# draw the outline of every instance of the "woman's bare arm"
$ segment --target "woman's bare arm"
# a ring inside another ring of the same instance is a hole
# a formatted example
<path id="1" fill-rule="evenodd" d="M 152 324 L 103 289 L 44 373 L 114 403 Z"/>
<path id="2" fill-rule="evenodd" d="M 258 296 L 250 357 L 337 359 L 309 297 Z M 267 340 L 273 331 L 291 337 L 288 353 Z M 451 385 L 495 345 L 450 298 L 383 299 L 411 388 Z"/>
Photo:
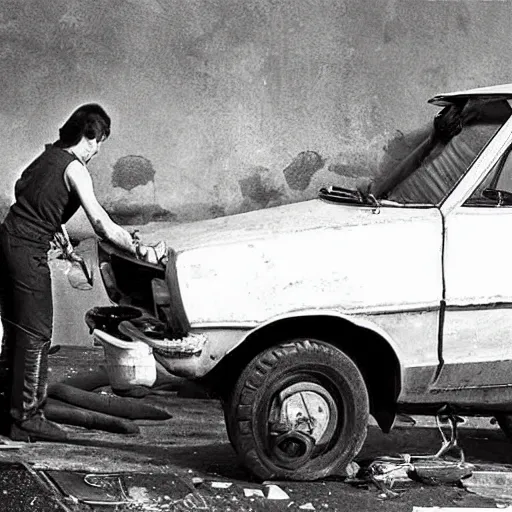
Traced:
<path id="1" fill-rule="evenodd" d="M 129 232 L 114 222 L 99 203 L 95 194 L 91 177 L 86 167 L 77 161 L 73 161 L 67 167 L 65 173 L 65 178 L 71 189 L 77 193 L 88 218 L 96 234 L 100 237 L 109 241 L 118 247 L 135 255 L 135 247 L 132 237 Z"/>

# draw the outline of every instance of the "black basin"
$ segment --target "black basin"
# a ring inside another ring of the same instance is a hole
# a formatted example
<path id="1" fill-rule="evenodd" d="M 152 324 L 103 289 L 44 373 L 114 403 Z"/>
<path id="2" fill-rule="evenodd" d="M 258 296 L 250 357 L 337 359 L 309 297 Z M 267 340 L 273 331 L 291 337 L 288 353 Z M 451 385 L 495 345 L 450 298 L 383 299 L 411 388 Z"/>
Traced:
<path id="1" fill-rule="evenodd" d="M 86 312 L 85 321 L 91 332 L 95 329 L 100 329 L 112 335 L 119 335 L 118 326 L 121 321 L 129 320 L 133 320 L 142 316 L 141 310 L 137 308 L 128 306 L 109 306 L 105 307 L 95 307 Z"/>

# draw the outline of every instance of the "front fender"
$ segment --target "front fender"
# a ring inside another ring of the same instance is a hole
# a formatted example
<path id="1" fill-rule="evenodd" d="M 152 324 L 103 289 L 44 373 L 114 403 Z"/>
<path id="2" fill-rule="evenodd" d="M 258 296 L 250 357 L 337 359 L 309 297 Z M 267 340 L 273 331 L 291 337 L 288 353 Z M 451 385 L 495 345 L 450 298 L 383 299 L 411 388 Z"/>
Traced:
<path id="1" fill-rule="evenodd" d="M 350 324 L 355 327 L 367 330 L 379 337 L 389 346 L 400 365 L 400 375 L 403 375 L 400 350 L 395 341 L 384 329 L 366 317 L 345 314 L 335 311 L 306 310 L 274 317 L 259 325 L 227 323 L 219 324 L 200 324 L 192 325 L 192 332 L 202 333 L 206 336 L 207 340 L 200 354 L 186 358 L 164 358 L 160 356 L 156 357 L 170 373 L 193 379 L 204 377 L 218 365 L 226 356 L 238 353 L 255 354 L 268 347 L 260 344 L 252 346 L 251 339 L 264 338 L 272 345 L 272 332 L 276 332 L 281 324 L 307 320 L 322 322 L 328 319 Z"/>

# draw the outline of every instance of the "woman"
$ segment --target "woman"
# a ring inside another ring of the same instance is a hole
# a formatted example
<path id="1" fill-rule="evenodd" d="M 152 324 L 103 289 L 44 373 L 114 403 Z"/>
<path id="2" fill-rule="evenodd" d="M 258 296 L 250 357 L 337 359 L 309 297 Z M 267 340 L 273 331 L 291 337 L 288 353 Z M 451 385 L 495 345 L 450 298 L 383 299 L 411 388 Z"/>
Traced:
<path id="1" fill-rule="evenodd" d="M 78 108 L 59 131 L 59 141 L 46 146 L 44 151 L 22 174 L 15 186 L 15 202 L 11 207 L 0 229 L 0 281 L 1 313 L 4 332 L 2 355 L 5 364 L 4 379 L 13 389 L 6 388 L 5 392 L 10 411 L 10 437 L 14 440 L 66 440 L 66 434 L 63 428 L 45 418 L 42 409 L 46 399 L 48 374 L 48 353 L 51 343 L 53 320 L 53 310 L 50 272 L 47 257 L 50 242 L 79 208 L 83 207 L 96 234 L 128 252 L 135 254 L 135 246 L 132 237 L 125 229 L 113 222 L 97 200 L 86 164 L 95 156 L 110 133 L 110 118 L 98 104 L 87 104 Z"/>

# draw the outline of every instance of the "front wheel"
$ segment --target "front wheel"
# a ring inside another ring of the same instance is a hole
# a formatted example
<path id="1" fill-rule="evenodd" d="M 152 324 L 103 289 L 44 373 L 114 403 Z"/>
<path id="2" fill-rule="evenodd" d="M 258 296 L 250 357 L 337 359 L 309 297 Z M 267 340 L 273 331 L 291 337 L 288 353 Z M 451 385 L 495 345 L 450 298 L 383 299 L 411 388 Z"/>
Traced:
<path id="1" fill-rule="evenodd" d="M 366 437 L 369 409 L 368 393 L 362 375 L 352 360 L 341 351 L 330 344 L 317 340 L 296 339 L 265 350 L 254 358 L 243 371 L 225 404 L 226 423 L 230 439 L 241 461 L 254 475 L 263 480 L 274 479 L 314 480 L 341 472 L 359 451 Z"/>

